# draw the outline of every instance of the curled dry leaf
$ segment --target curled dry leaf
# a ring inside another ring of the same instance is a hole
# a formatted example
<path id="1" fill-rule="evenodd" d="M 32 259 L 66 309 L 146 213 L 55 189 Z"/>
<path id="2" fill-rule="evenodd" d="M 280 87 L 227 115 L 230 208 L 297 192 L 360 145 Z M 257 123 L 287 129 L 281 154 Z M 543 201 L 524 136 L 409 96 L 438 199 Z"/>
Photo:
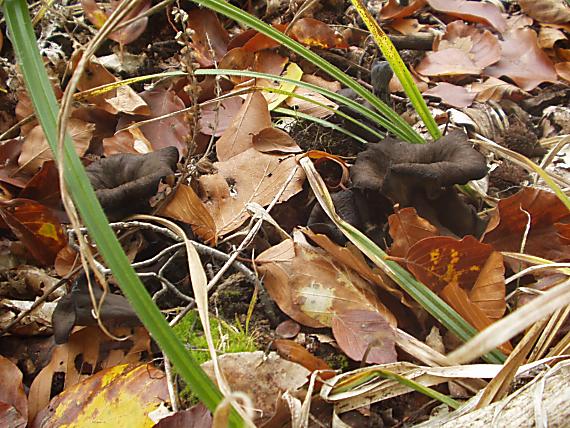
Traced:
<path id="1" fill-rule="evenodd" d="M 66 389 L 51 401 L 49 405 L 40 412 L 31 426 L 35 428 L 50 426 L 83 425 L 110 426 L 119 424 L 123 426 L 140 427 L 149 427 L 154 425 L 154 421 L 148 415 L 169 400 L 166 376 L 163 372 L 151 364 L 135 365 L 125 364 L 107 368 L 75 385 Z"/>
<path id="2" fill-rule="evenodd" d="M 485 102 L 490 100 L 495 101 L 499 101 L 504 98 L 515 100 L 521 100 L 531 95 L 512 84 L 496 78 L 494 77 L 488 77 L 485 81 L 472 83 L 470 86 L 469 91 L 476 94 L 476 101 Z"/>
<path id="3" fill-rule="evenodd" d="M 229 36 L 227 32 L 221 24 L 215 12 L 205 8 L 194 8 L 188 14 L 187 26 L 192 32 L 192 47 L 195 53 L 196 59 L 201 66 L 206 67 L 210 67 L 219 62 L 226 53 L 229 40 Z"/>
<path id="4" fill-rule="evenodd" d="M 445 82 L 440 82 L 434 87 L 424 92 L 424 95 L 427 95 L 440 98 L 444 104 L 459 108 L 464 108 L 470 106 L 473 102 L 477 94 L 470 92 L 466 88 Z"/>
<path id="5" fill-rule="evenodd" d="M 557 78 L 556 71 L 552 63 L 546 54 L 538 45 L 538 39 L 535 31 L 528 28 L 514 29 L 503 35 L 504 40 L 500 41 L 502 52 L 502 57 L 499 62 L 485 69 L 485 74 L 498 78 L 505 76 L 511 79 L 523 90 L 529 91 L 535 88 L 540 84 L 544 82 L 556 82 Z"/>
<path id="6" fill-rule="evenodd" d="M 499 8 L 495 5 L 490 3 L 484 2 L 460 0 L 427 0 L 430 6 L 435 10 L 451 16 L 460 18 L 466 21 L 485 24 L 491 26 L 500 32 L 506 31 L 507 27 L 505 19 L 502 15 Z"/>
<path id="7" fill-rule="evenodd" d="M 108 3 L 103 4 L 99 4 L 94 0 L 80 0 L 86 16 L 92 24 L 99 28 L 101 28 L 107 19 L 118 6 L 122 2 L 118 0 L 112 0 Z M 134 42 L 144 32 L 148 23 L 148 17 L 140 17 L 140 18 L 121 29 L 111 32 L 108 36 L 108 38 L 122 45 L 125 45 Z M 151 4 L 151 0 L 144 0 L 137 3 L 136 5 L 119 23 L 126 22 L 141 15 L 149 9 Z"/>
<path id="8" fill-rule="evenodd" d="M 15 428 L 23 428 L 27 425 L 28 411 L 28 401 L 24 389 L 22 381 L 23 375 L 19 368 L 12 362 L 8 359 L 0 355 L 0 379 L 2 379 L 2 387 L 0 390 L 0 426 Z"/>
<path id="9" fill-rule="evenodd" d="M 568 4 L 565 0 L 517 0 L 522 10 L 525 14 L 542 23 L 551 24 L 568 24 L 570 21 L 570 8 Z"/>
<path id="10" fill-rule="evenodd" d="M 397 361 L 397 355 L 395 347 L 395 334 L 394 329 L 381 314 L 375 311 L 361 310 L 348 310 L 337 314 L 332 321 L 332 330 L 335 338 L 342 351 L 353 360 L 367 363 L 380 364 L 391 363 Z"/>
<path id="11" fill-rule="evenodd" d="M 13 199 L 12 201 L 0 201 L 0 216 L 8 226 L 14 235 L 19 239 L 34 258 L 40 263 L 47 266 L 52 265 L 58 253 L 67 243 L 67 239 L 63 228 L 58 219 L 49 208 L 35 201 L 26 199 Z"/>
<path id="12" fill-rule="evenodd" d="M 217 241 L 216 225 L 214 220 L 203 203 L 190 186 L 181 184 L 177 189 L 175 194 L 161 210 L 159 214 L 181 221 L 190 225 L 194 234 L 202 239 L 207 243 L 215 246 Z"/>
<path id="13" fill-rule="evenodd" d="M 388 3 L 383 6 L 380 12 L 380 18 L 383 20 L 405 18 L 413 14 L 420 9 L 426 5 L 427 1 L 425 0 L 412 0 L 407 6 L 403 6 L 396 0 L 389 0 Z"/>
<path id="14" fill-rule="evenodd" d="M 331 326 L 334 318 L 345 311 L 353 309 L 365 309 L 382 314 L 392 326 L 396 324 L 396 318 L 382 303 L 377 296 L 372 285 L 361 277 L 358 273 L 328 256 L 308 246 L 295 243 L 291 240 L 287 240 L 265 251 L 256 258 L 260 272 L 264 275 L 266 289 L 282 310 L 298 322 L 304 325 L 317 328 Z"/>
<path id="15" fill-rule="evenodd" d="M 562 62 L 556 64 L 555 67 L 557 73 L 560 77 L 568 82 L 570 82 L 570 62 Z"/>
<path id="16" fill-rule="evenodd" d="M 389 226 L 389 233 L 393 241 L 390 247 L 390 255 L 397 257 L 404 257 L 412 246 L 419 241 L 425 238 L 438 236 L 438 229 L 426 220 L 419 216 L 414 208 L 408 207 L 409 208 L 398 209 L 388 218 Z"/>
<path id="17" fill-rule="evenodd" d="M 323 22 L 313 18 L 301 18 L 295 22 L 289 30 L 289 35 L 304 45 L 323 49 L 336 48 L 347 48 L 349 47 L 342 35 L 338 33 L 329 26 Z"/>
<path id="18" fill-rule="evenodd" d="M 334 374 L 334 373 L 330 366 L 322 359 L 317 357 L 312 354 L 299 344 L 291 340 L 278 339 L 273 341 L 273 344 L 281 357 L 287 360 L 301 365 L 311 372 L 318 370 L 323 370 L 330 371 L 330 373 L 323 373 L 319 376 L 323 379 L 331 378 Z"/>
<path id="19" fill-rule="evenodd" d="M 45 161 L 54 159 L 52 152 L 42 129 L 40 125 L 36 125 L 25 138 L 18 161 L 20 171 L 29 174 L 37 172 Z M 68 122 L 67 130 L 73 141 L 76 152 L 79 156 L 83 156 L 87 151 L 93 135 L 95 125 L 79 119 L 70 118 Z"/>
<path id="20" fill-rule="evenodd" d="M 538 44 L 541 49 L 552 49 L 558 41 L 567 40 L 566 36 L 562 30 L 555 28 L 545 26 L 540 28 L 539 33 L 538 40 Z"/>
<path id="21" fill-rule="evenodd" d="M 149 200 L 157 191 L 159 182 L 165 177 L 172 175 L 176 169 L 176 165 L 178 158 L 178 150 L 174 147 L 166 147 L 160 150 L 143 155 L 131 154 L 118 154 L 94 162 L 85 169 L 99 200 L 109 219 L 117 220 L 131 214 L 145 212 L 150 209 Z"/>
<path id="22" fill-rule="evenodd" d="M 508 198 L 500 200 L 496 209 L 493 213 L 482 241 L 491 245 L 498 251 L 522 252 L 554 261 L 566 260 L 570 251 L 570 229 L 564 225 L 570 224 L 570 214 L 568 210 L 555 194 L 534 188 L 525 188 L 516 194 Z M 527 226 L 530 221 L 530 229 L 526 239 L 526 245 L 521 249 Z"/>

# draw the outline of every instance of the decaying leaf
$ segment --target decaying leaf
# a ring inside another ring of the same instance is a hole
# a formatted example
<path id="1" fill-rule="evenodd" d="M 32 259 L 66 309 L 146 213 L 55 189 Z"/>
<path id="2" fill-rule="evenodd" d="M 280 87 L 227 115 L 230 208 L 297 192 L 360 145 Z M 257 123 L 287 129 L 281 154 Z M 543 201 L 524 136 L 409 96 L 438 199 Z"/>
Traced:
<path id="1" fill-rule="evenodd" d="M 504 40 L 500 41 L 502 53 L 501 61 L 485 69 L 485 74 L 499 78 L 502 76 L 506 76 L 513 80 L 522 90 L 529 91 L 535 88 L 540 84 L 544 82 L 556 82 L 557 78 L 556 71 L 551 61 L 546 54 L 538 45 L 538 39 L 535 31 L 528 28 L 523 28 L 510 31 L 503 35 Z"/>
<path id="2" fill-rule="evenodd" d="M 371 284 L 363 279 L 353 270 L 309 246 L 296 243 L 291 240 L 286 240 L 258 255 L 256 261 L 259 265 L 259 271 L 264 274 L 267 291 L 283 311 L 298 322 L 309 327 L 320 327 L 331 326 L 334 318 L 339 314 L 348 310 L 365 309 L 378 312 L 392 325 L 396 325 L 396 319 L 377 297 Z"/>
<path id="3" fill-rule="evenodd" d="M 484 226 L 474 211 L 460 200 L 452 186 L 456 184 L 464 184 L 471 180 L 486 176 L 487 168 L 484 157 L 467 143 L 467 136 L 461 131 L 453 131 L 435 143 L 420 145 L 414 145 L 387 137 L 381 144 L 369 145 L 366 150 L 358 154 L 355 164 L 351 170 L 353 188 L 368 195 L 383 195 L 403 207 L 413 206 L 419 215 L 438 228 L 446 228 L 457 235 L 462 236 L 469 234 L 477 236 L 482 232 Z"/>
<path id="4" fill-rule="evenodd" d="M 555 261 L 566 260 L 570 251 L 570 229 L 562 226 L 570 224 L 570 214 L 568 210 L 555 194 L 534 188 L 525 188 L 516 194 L 508 198 L 500 200 L 491 218 L 482 241 L 491 245 L 498 251 L 504 251 L 521 252 Z M 530 223 L 530 228 L 526 240 L 526 245 L 521 248 L 526 228 Z"/>
<path id="5" fill-rule="evenodd" d="M 118 154 L 94 162 L 86 168 L 87 174 L 96 192 L 98 198 L 108 217 L 112 220 L 118 220 L 130 214 L 146 212 L 150 209 L 149 198 L 156 194 L 159 182 L 165 177 L 172 175 L 176 169 L 176 165 L 178 158 L 178 150 L 171 146 L 144 155 L 126 154 Z"/>
<path id="6" fill-rule="evenodd" d="M 238 96 L 233 97 L 222 100 L 218 103 L 212 103 L 200 108 L 200 132 L 206 135 L 213 135 L 217 137 L 223 135 L 231 124 L 234 118 L 238 113 L 243 104 L 243 99 Z"/>
<path id="7" fill-rule="evenodd" d="M 117 425 L 137 427 L 154 427 L 154 422 L 148 415 L 169 400 L 166 377 L 163 372 L 150 364 L 138 365 L 131 365 L 125 364 L 105 369 L 73 386 L 65 389 L 61 394 L 54 398 L 46 408 L 39 412 L 31 426 L 35 428 L 50 426 L 83 425 L 93 425 L 106 426 Z"/>
<path id="8" fill-rule="evenodd" d="M 221 60 L 226 53 L 229 40 L 229 36 L 227 32 L 221 24 L 215 12 L 205 8 L 194 8 L 188 14 L 187 26 L 191 30 L 192 46 L 196 59 L 201 66 L 206 67 L 210 67 Z"/>
<path id="9" fill-rule="evenodd" d="M 496 5 L 490 3 L 484 2 L 460 0 L 427 0 L 428 4 L 435 10 L 452 16 L 460 18 L 470 22 L 483 23 L 491 26 L 500 32 L 506 31 L 507 27 L 505 19 Z"/>
<path id="10" fill-rule="evenodd" d="M 0 355 L 0 379 L 2 379 L 2 388 L 0 388 L 0 426 L 12 428 L 23 428 L 27 425 L 28 411 L 28 403 L 22 380 L 23 375 L 19 368 L 12 362 L 8 359 Z"/>
<path id="11" fill-rule="evenodd" d="M 271 418 L 276 410 L 278 399 L 285 390 L 293 394 L 307 382 L 307 378 L 310 373 L 307 369 L 300 365 L 283 359 L 273 352 L 267 355 L 260 351 L 248 353 L 228 353 L 218 357 L 220 367 L 232 390 L 246 393 L 253 401 L 253 407 L 258 411 L 254 413 L 256 424 Z M 210 377 L 214 378 L 212 363 L 208 361 L 201 366 Z"/>
<path id="12" fill-rule="evenodd" d="M 393 327 L 377 311 L 361 310 L 348 310 L 337 314 L 332 321 L 332 330 L 338 344 L 345 354 L 355 361 L 361 361 L 365 363 L 383 364 L 397 361 L 397 356 L 395 346 L 395 336 Z"/>

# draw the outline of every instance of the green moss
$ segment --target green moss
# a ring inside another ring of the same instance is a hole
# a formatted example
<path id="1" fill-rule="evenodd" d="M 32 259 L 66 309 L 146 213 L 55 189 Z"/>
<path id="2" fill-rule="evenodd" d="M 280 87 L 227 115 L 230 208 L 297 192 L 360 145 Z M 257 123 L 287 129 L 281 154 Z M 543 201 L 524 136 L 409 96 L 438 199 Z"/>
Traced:
<path id="1" fill-rule="evenodd" d="M 334 354 L 324 358 L 331 368 L 337 370 L 346 371 L 349 367 L 349 362 L 348 358 L 344 355 L 340 354 Z"/>
<path id="2" fill-rule="evenodd" d="M 218 355 L 229 353 L 246 352 L 253 352 L 257 350 L 256 344 L 253 336 L 246 333 L 236 320 L 236 325 L 232 325 L 218 318 L 210 316 L 210 325 L 213 341 Z M 185 316 L 174 328 L 174 332 L 190 352 L 195 360 L 200 364 L 210 360 L 210 355 L 198 313 L 196 311 L 192 311 Z M 187 403 L 194 403 L 198 401 L 189 387 L 186 385 L 180 393 L 180 398 Z"/>

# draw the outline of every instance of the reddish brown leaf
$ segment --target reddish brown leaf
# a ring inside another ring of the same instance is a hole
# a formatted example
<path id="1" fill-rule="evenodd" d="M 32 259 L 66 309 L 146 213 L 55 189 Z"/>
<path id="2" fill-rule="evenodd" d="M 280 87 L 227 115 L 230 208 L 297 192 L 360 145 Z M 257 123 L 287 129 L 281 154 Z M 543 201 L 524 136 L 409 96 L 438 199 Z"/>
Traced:
<path id="1" fill-rule="evenodd" d="M 219 103 L 210 103 L 200 109 L 200 118 L 199 122 L 200 128 L 200 132 L 208 136 L 213 135 L 216 137 L 223 135 L 230 126 L 234 118 L 238 113 L 242 106 L 244 101 L 241 97 L 235 96 L 221 101 Z"/>
<path id="2" fill-rule="evenodd" d="M 255 63 L 255 53 L 249 51 L 242 47 L 239 47 L 229 50 L 220 61 L 218 67 L 222 69 L 241 70 L 252 70 Z M 233 82 L 237 84 L 241 83 L 250 79 L 249 77 L 241 76 L 229 76 L 229 79 Z"/>
<path id="3" fill-rule="evenodd" d="M 519 5 L 524 13 L 529 16 L 540 22 L 550 24 L 566 24 L 570 22 L 570 8 L 568 4 L 565 0 L 518 0 Z"/>
<path id="4" fill-rule="evenodd" d="M 526 227 L 530 220 L 530 228 L 523 251 L 525 253 L 555 261 L 568 259 L 570 252 L 570 244 L 567 240 L 570 235 L 562 236 L 556 226 L 557 223 L 570 224 L 570 213 L 557 196 L 552 193 L 534 188 L 525 188 L 516 194 L 508 198 L 500 200 L 497 207 L 492 216 L 482 241 L 491 245 L 498 251 L 505 251 L 520 252 Z M 566 227 L 566 233 L 570 232 Z"/>
<path id="5" fill-rule="evenodd" d="M 335 376 L 329 365 L 323 360 L 313 355 L 302 346 L 294 341 L 282 339 L 272 341 L 279 355 L 283 358 L 301 365 L 311 372 L 318 370 L 330 370 L 330 374 L 324 373 L 321 377 L 325 379 Z"/>
<path id="6" fill-rule="evenodd" d="M 406 257 L 406 263 L 408 268 L 418 280 L 437 293 L 450 283 L 454 283 L 468 290 L 471 289 L 486 261 L 494 249 L 489 245 L 481 243 L 471 236 L 467 236 L 461 240 L 441 236 L 422 239 L 411 247 Z"/>
<path id="7" fill-rule="evenodd" d="M 384 364 L 397 361 L 397 356 L 395 346 L 395 336 L 393 327 L 377 312 L 362 310 L 350 310 L 339 313 L 333 320 L 332 325 L 332 329 L 335 339 L 342 350 L 353 360 L 376 364 Z"/>
<path id="8" fill-rule="evenodd" d="M 333 30 L 333 29 L 323 22 L 312 18 L 302 18 L 295 22 L 290 29 L 289 34 L 290 36 L 306 46 L 315 47 L 323 49 L 334 48 L 347 48 L 349 47 L 342 35 Z"/>
<path id="9" fill-rule="evenodd" d="M 61 198 L 59 186 L 59 178 L 57 169 L 54 161 L 45 161 L 41 168 L 26 185 L 19 194 L 19 198 L 33 200 L 55 210 L 61 209 Z"/>
<path id="10" fill-rule="evenodd" d="M 502 57 L 499 62 L 485 69 L 485 74 L 499 78 L 505 76 L 512 79 L 522 90 L 529 91 L 535 88 L 540 84 L 544 82 L 556 82 L 557 78 L 556 71 L 552 63 L 546 54 L 539 48 L 537 36 L 534 30 L 526 28 L 512 30 L 504 35 L 504 40 L 500 41 L 502 52 Z"/>
<path id="11" fill-rule="evenodd" d="M 469 92 L 466 88 L 445 82 L 440 82 L 434 87 L 424 92 L 424 95 L 434 96 L 441 99 L 443 103 L 453 107 L 462 108 L 470 106 L 473 102 L 477 94 Z"/>
<path id="12" fill-rule="evenodd" d="M 160 420 L 153 428 L 212 428 L 212 416 L 209 410 L 201 403 L 197 404 L 189 409 L 184 410 L 180 410 L 171 415 Z"/>
<path id="13" fill-rule="evenodd" d="M 260 33 L 258 33 L 247 41 L 243 46 L 243 48 L 249 51 L 254 52 L 262 51 L 268 49 L 272 49 L 278 47 L 280 44 L 276 41 L 265 35 Z M 274 24 L 273 27 L 280 32 L 284 32 L 287 27 L 287 24 Z"/>
<path id="14" fill-rule="evenodd" d="M 472 22 L 487 24 L 495 28 L 497 31 L 502 32 L 506 30 L 506 22 L 501 13 L 498 7 L 490 3 L 474 1 L 458 0 L 427 0 L 430 6 L 437 11 Z"/>
<path id="15" fill-rule="evenodd" d="M 257 150 L 264 153 L 298 153 L 303 151 L 289 135 L 289 134 L 282 130 L 274 127 L 269 127 L 264 129 L 253 135 L 252 142 L 252 146 Z"/>
<path id="16" fill-rule="evenodd" d="M 505 292 L 506 294 L 505 279 L 505 270 L 503 260 L 501 253 L 494 251 L 489 257 L 485 263 L 473 287 L 469 293 L 469 299 L 478 307 L 483 311 L 490 320 L 495 321 L 502 318 L 506 309 Z"/>
<path id="17" fill-rule="evenodd" d="M 161 210 L 160 214 L 167 216 L 191 225 L 193 232 L 207 243 L 215 246 L 217 241 L 216 225 L 212 217 L 200 199 L 195 193 L 193 189 L 189 186 L 183 184 L 178 187 L 175 194 L 165 206 Z"/>
<path id="18" fill-rule="evenodd" d="M 117 8 L 121 1 L 117 0 L 111 0 L 110 3 L 103 4 L 102 7 L 93 0 L 80 0 L 85 13 L 90 22 L 98 28 L 101 28 L 113 11 Z M 142 17 L 121 29 L 111 32 L 108 36 L 109 39 L 113 40 L 122 45 L 128 44 L 134 41 L 145 31 L 148 21 L 148 17 Z M 151 4 L 151 0 L 144 0 L 137 3 L 135 7 L 119 22 L 119 24 L 130 20 L 139 16 L 149 9 Z"/>
<path id="19" fill-rule="evenodd" d="M 390 255 L 397 257 L 404 257 L 408 252 L 409 248 L 419 241 L 425 238 L 438 236 L 438 232 L 437 228 L 423 218 L 419 216 L 414 207 L 408 207 L 396 211 L 394 214 L 390 215 L 388 220 L 389 224 L 389 233 L 393 241 L 390 250 Z"/>
<path id="20" fill-rule="evenodd" d="M 229 40 L 229 36 L 227 32 L 220 23 L 216 13 L 211 10 L 204 8 L 194 8 L 188 14 L 188 20 L 187 22 L 188 28 L 192 30 L 192 47 L 194 48 L 196 59 L 201 66 L 205 67 L 209 67 L 220 61 L 227 51 L 227 47 Z"/>
<path id="21" fill-rule="evenodd" d="M 19 368 L 12 362 L 8 359 L 0 355 L 0 379 L 2 379 L 2 388 L 0 388 L 0 426 L 12 428 L 23 428 L 27 425 L 28 411 L 28 401 L 24 389 L 22 381 L 23 375 Z"/>
<path id="22" fill-rule="evenodd" d="M 299 334 L 301 327 L 298 323 L 292 320 L 287 320 L 282 322 L 276 327 L 275 332 L 277 336 L 283 339 L 291 339 L 295 337 Z"/>
<path id="23" fill-rule="evenodd" d="M 429 52 L 415 70 L 422 75 L 435 77 L 440 76 L 446 76 L 479 75 L 483 69 L 474 63 L 467 52 L 461 49 L 454 48 L 450 48 L 441 51 Z"/>
<path id="24" fill-rule="evenodd" d="M 476 93 L 476 100 L 480 102 L 485 102 L 490 100 L 499 101 L 504 98 L 516 100 L 521 100 L 531 95 L 516 86 L 494 77 L 490 77 L 482 83 L 477 82 L 470 84 L 470 92 Z"/>
<path id="25" fill-rule="evenodd" d="M 383 6 L 380 12 L 380 18 L 384 20 L 393 19 L 403 18 L 407 17 L 411 15 L 426 5 L 427 1 L 425 0 L 413 0 L 409 2 L 408 6 L 401 6 L 397 0 L 389 0 L 387 4 Z"/>
<path id="26" fill-rule="evenodd" d="M 187 152 L 186 138 L 190 133 L 190 127 L 188 122 L 181 113 L 172 117 L 165 118 L 145 124 L 140 127 L 141 131 L 151 144 L 155 151 L 165 147 L 172 146 L 177 148 L 181 156 L 185 156 Z M 161 88 L 155 88 L 149 91 L 145 91 L 139 95 L 146 101 L 151 110 L 150 118 L 154 118 L 178 111 L 185 108 L 183 101 L 172 91 Z"/>
<path id="27" fill-rule="evenodd" d="M 0 202 L 0 215 L 4 221 L 15 235 L 26 247 L 30 251 L 31 255 L 44 265 L 51 265 L 60 249 L 64 247 L 67 243 L 66 235 L 59 221 L 49 208 L 35 201 L 24 199 L 16 199 L 6 202 Z"/>

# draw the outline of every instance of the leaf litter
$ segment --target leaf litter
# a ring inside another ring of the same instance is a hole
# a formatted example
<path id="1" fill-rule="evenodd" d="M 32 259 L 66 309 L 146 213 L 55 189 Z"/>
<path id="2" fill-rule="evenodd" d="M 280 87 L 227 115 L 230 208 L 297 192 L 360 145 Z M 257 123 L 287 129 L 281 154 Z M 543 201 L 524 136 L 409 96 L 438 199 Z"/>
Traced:
<path id="1" fill-rule="evenodd" d="M 261 33 L 241 27 L 205 8 L 151 10 L 151 2 L 143 2 L 129 12 L 81 77 L 69 127 L 78 154 L 83 158 L 107 215 L 123 238 L 131 259 L 161 309 L 170 315 L 192 300 L 191 284 L 180 249 L 165 232 L 136 224 L 128 215 L 152 212 L 176 220 L 201 247 L 202 261 L 214 275 L 239 246 L 233 270 L 210 296 L 210 310 L 230 314 L 228 321 L 254 336 L 261 349 L 269 345 L 279 353 L 224 354 L 220 361 L 229 385 L 251 397 L 257 423 L 291 420 L 290 412 L 311 390 L 311 372 L 319 372 L 310 412 L 331 418 L 333 410 L 366 421 L 381 420 L 387 426 L 428 419 L 434 406 L 419 393 L 395 381 L 373 380 L 374 397 L 360 402 L 359 379 L 385 370 L 435 386 L 450 396 L 456 391 L 447 380 L 492 378 L 482 365 L 429 369 L 411 365 L 410 348 L 439 355 L 425 344 L 433 327 L 444 331 L 437 349 L 448 354 L 459 346 L 458 340 L 350 243 L 314 200 L 298 160 L 309 156 L 329 187 L 338 212 L 480 332 L 567 278 L 567 270 L 537 269 L 508 284 L 505 279 L 536 263 L 569 262 L 570 214 L 563 201 L 514 158 L 471 143 L 483 135 L 555 172 L 554 178 L 562 188 L 569 188 L 564 152 L 568 145 L 567 106 L 570 99 L 569 5 L 562 0 L 521 1 L 515 3 L 447 0 L 386 1 L 371 11 L 395 42 L 404 38 L 411 49 L 400 50 L 445 135 L 441 141 L 414 146 L 387 135 L 382 141 L 334 114 L 337 109 L 380 133 L 386 130 L 314 90 L 268 78 L 194 76 L 192 70 L 214 68 L 270 73 L 344 94 L 341 85 Z M 89 290 L 65 286 L 54 303 L 42 290 L 26 300 L 0 282 L 0 327 L 6 337 L 30 353 L 43 342 L 44 360 L 24 365 L 14 354 L 0 352 L 0 369 L 9 382 L 0 398 L 0 420 L 8 426 L 51 426 L 74 420 L 108 417 L 160 427 L 192 415 L 210 425 L 207 414 L 198 409 L 170 411 L 172 378 L 155 359 L 160 354 L 117 289 L 98 308 L 102 324 L 127 341 L 117 342 L 94 320 Z M 9 95 L 2 88 L 0 172 L 3 271 L 0 280 L 28 263 L 73 283 L 79 275 L 76 244 L 67 238 L 68 220 L 61 206 L 57 168 L 7 47 L 0 38 Z M 309 9 L 274 1 L 262 19 L 365 83 L 421 133 L 428 135 L 390 75 L 380 75 L 382 55 L 367 44 L 365 31 L 343 2 L 315 3 Z M 66 17 L 49 10 L 71 69 L 81 57 L 76 41 L 87 42 L 120 3 L 80 2 L 78 10 L 87 20 L 73 37 L 66 32 Z M 114 48 L 119 62 L 133 55 L 146 59 L 135 70 L 112 68 L 103 60 Z M 189 75 L 132 84 L 122 82 L 137 75 L 184 69 Z M 47 63 L 57 94 L 66 85 L 67 61 Z M 240 247 L 240 243 L 260 214 L 252 205 L 269 211 L 259 233 Z M 515 336 L 498 347 L 505 355 L 515 350 L 520 338 Z M 338 125 L 371 143 L 358 143 L 328 125 Z M 354 388 L 339 399 L 334 390 L 339 383 Z M 402 330 L 412 337 L 415 348 L 402 342 Z M 435 33 L 431 49 L 418 40 Z M 332 376 L 331 370 L 343 371 L 329 383 L 319 382 Z M 44 16 L 38 32 L 51 31 Z M 25 119 L 22 125 L 8 132 L 10 125 Z M 79 413 L 75 403 L 87 403 Z"/>

